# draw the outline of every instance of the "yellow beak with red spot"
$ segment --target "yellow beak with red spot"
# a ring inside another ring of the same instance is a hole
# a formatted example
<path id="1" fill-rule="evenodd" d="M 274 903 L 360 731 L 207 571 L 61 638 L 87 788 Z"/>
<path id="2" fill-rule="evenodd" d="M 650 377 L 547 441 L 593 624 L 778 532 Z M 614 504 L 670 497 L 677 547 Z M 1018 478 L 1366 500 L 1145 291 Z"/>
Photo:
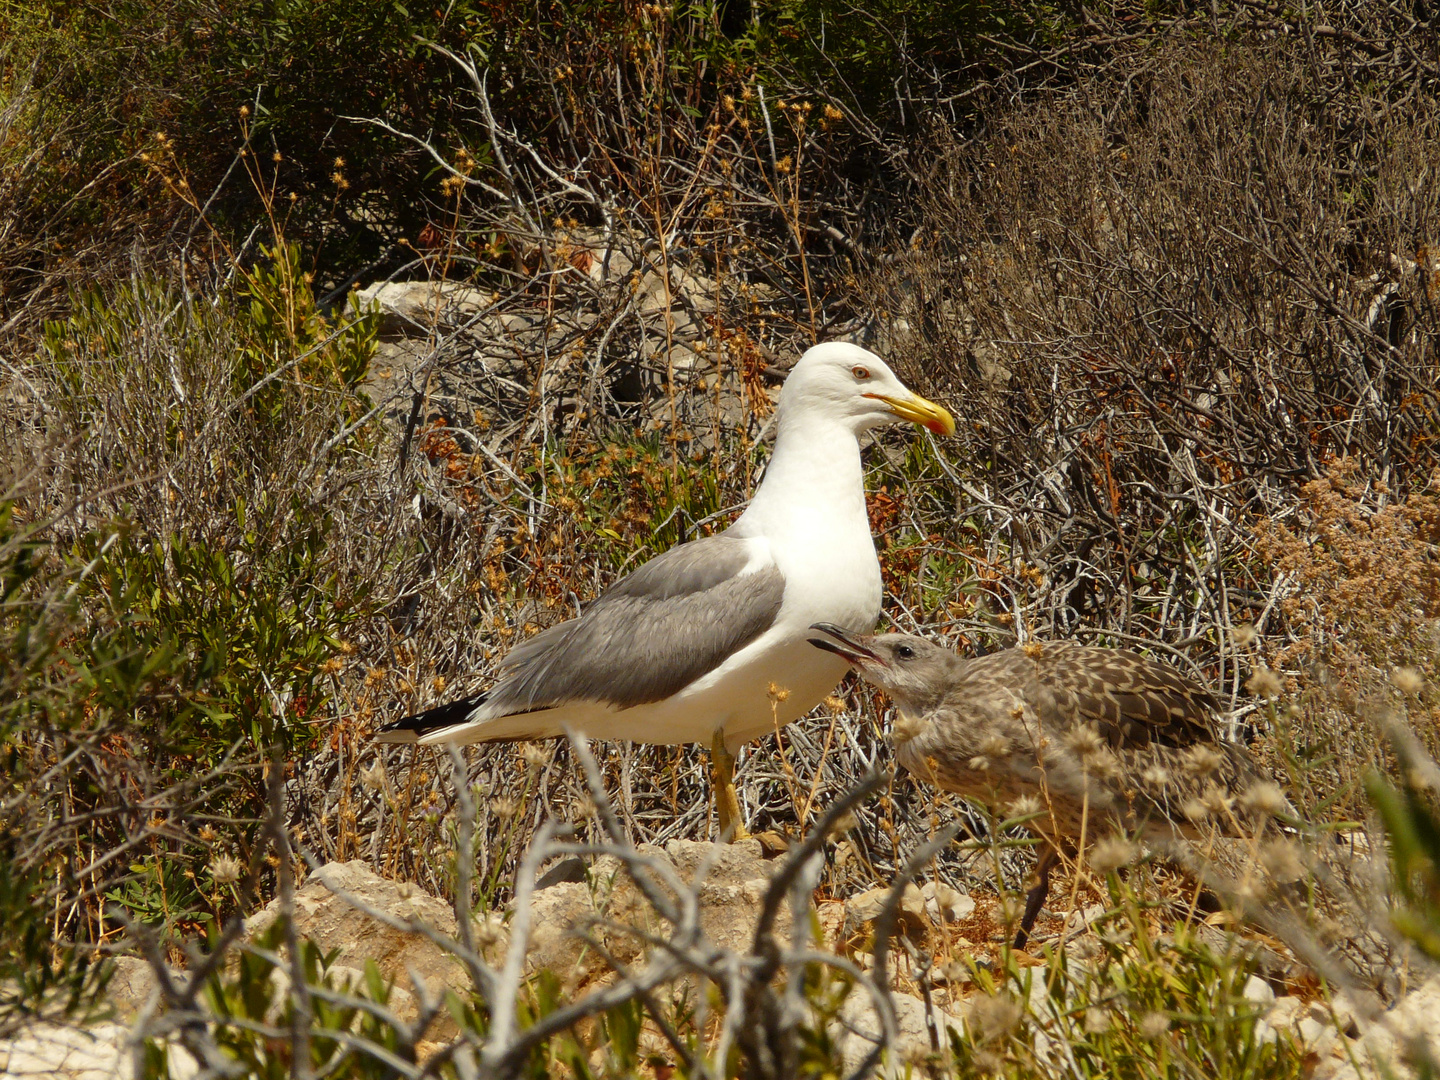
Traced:
<path id="1" fill-rule="evenodd" d="M 908 421 L 916 423 L 937 434 L 950 435 L 955 434 L 956 426 L 953 417 L 945 408 L 918 395 L 912 395 L 904 400 L 881 394 L 868 393 L 864 396 L 883 401 L 894 414 Z"/>

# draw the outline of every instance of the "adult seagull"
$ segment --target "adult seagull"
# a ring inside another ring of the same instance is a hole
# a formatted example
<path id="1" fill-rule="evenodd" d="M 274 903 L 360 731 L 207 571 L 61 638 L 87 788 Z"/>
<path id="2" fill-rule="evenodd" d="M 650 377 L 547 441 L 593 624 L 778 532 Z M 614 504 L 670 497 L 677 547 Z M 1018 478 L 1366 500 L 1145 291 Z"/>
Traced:
<path id="1" fill-rule="evenodd" d="M 513 649 L 502 662 L 499 680 L 485 692 L 391 723 L 375 735 L 380 742 L 458 743 L 540 739 L 577 731 L 589 737 L 661 744 L 704 743 L 711 747 L 720 838 L 746 836 L 733 781 L 735 755 L 740 746 L 808 713 L 843 679 L 847 661 L 809 645 L 810 626 L 823 622 L 860 634 L 872 630 L 881 611 L 882 579 L 866 512 L 859 436 L 869 429 L 903 419 L 939 433 L 954 434 L 954 421 L 948 411 L 908 390 L 877 355 L 851 344 L 829 343 L 809 348 L 789 373 L 779 399 L 776 441 L 764 478 L 745 512 L 724 532 L 670 548 L 610 587 L 580 616 L 541 632 Z"/>

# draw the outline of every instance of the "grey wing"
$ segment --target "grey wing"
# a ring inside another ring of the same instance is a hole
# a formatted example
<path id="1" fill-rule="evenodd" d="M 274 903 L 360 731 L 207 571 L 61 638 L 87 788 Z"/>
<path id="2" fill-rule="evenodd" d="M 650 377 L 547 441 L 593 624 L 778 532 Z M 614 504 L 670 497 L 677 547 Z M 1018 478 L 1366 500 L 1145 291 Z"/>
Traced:
<path id="1" fill-rule="evenodd" d="M 516 647 L 503 662 L 503 676 L 487 695 L 487 706 L 499 713 L 547 708 L 578 700 L 602 702 L 621 709 L 658 701 L 676 693 L 770 628 L 783 602 L 784 576 L 772 565 L 742 573 L 751 559 L 752 544 L 722 534 L 675 547 L 651 560 L 607 590 L 580 617 L 547 630 Z"/>

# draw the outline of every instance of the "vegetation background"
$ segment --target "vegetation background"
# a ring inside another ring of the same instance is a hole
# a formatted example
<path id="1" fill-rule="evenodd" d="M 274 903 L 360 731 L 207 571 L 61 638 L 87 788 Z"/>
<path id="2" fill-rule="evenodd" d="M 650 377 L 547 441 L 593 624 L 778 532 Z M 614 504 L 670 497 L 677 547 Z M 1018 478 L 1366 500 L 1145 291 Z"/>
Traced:
<path id="1" fill-rule="evenodd" d="M 273 897 L 310 851 L 455 897 L 457 795 L 443 755 L 373 747 L 375 726 L 484 682 L 513 638 L 567 617 L 628 566 L 732 518 L 763 466 L 773 389 L 786 363 L 814 341 L 845 337 L 881 351 L 911 385 L 956 413 L 954 441 L 888 435 L 871 454 L 870 502 L 894 623 L 973 649 L 1057 636 L 1151 650 L 1228 694 L 1235 727 L 1317 828 L 1371 841 L 1429 812 L 1423 770 L 1394 767 L 1435 752 L 1440 652 L 1440 221 L 1437 15 L 1421 2 L 1045 5 L 974 0 L 736 0 L 715 4 L 188 0 L 4 3 L 0 8 L 0 737 L 4 751 L 0 1027 L 90 1008 L 106 979 L 103 957 L 149 926 L 173 960 Z M 880 701 L 850 685 L 841 699 L 751 751 L 741 775 L 752 827 L 798 834 L 887 754 Z M 466 757 L 478 800 L 477 904 L 509 900 L 521 852 L 546 819 L 601 838 L 595 804 L 568 747 L 495 747 Z M 891 883 L 917 845 L 952 818 L 981 842 L 1001 835 L 977 812 L 896 776 L 826 851 L 823 896 Z M 711 830 L 703 757 L 691 749 L 596 746 L 607 789 L 632 840 L 705 839 Z M 1399 946 L 1434 922 L 1423 828 L 1388 895 L 1370 890 L 1349 952 L 1381 985 Z M 1028 863 L 1022 847 L 983 861 L 958 845 L 937 854 L 924 873 L 966 889 L 1015 889 Z M 429 283 L 430 317 L 407 327 L 356 292 L 385 280 Z M 981 1065 L 1032 1073 L 1045 1063 L 989 1048 Z M 1139 1054 L 1136 1076 L 1178 1067 Z"/>

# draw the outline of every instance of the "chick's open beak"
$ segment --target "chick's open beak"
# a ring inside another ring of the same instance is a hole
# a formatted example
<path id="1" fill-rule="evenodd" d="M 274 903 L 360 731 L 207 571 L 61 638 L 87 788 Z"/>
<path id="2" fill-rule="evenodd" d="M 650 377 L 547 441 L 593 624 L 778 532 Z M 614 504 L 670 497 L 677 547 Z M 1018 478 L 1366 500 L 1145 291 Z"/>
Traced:
<path id="1" fill-rule="evenodd" d="M 820 631 L 834 639 L 809 638 L 807 642 L 822 650 L 832 652 L 854 666 L 869 664 L 883 665 L 884 661 L 874 652 L 848 637 L 840 627 L 827 623 L 812 624 L 810 629 Z"/>
<path id="2" fill-rule="evenodd" d="M 873 394 L 868 395 L 884 402 L 894 414 L 904 419 L 921 425 L 936 434 L 951 435 L 955 434 L 955 422 L 952 416 L 945 408 L 913 393 L 909 398 L 895 398 L 887 395 Z"/>

